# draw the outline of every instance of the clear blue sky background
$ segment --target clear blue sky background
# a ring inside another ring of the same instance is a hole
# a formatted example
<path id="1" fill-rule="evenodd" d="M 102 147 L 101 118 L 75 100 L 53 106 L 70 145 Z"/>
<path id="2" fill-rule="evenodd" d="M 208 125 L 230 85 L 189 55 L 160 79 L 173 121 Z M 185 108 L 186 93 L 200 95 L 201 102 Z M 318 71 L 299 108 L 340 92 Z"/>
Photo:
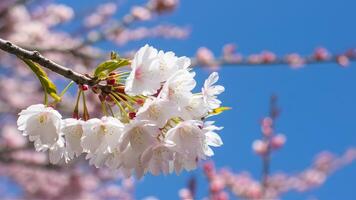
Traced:
<path id="1" fill-rule="evenodd" d="M 251 150 L 251 142 L 260 136 L 259 120 L 267 114 L 269 98 L 273 92 L 279 96 L 279 104 L 283 111 L 277 123 L 277 130 L 287 135 L 288 141 L 284 149 L 273 156 L 272 171 L 296 172 L 305 168 L 312 162 L 314 155 L 323 150 L 328 150 L 340 154 L 345 151 L 347 147 L 356 145 L 356 64 L 352 64 L 349 68 L 343 69 L 334 64 L 311 66 L 295 71 L 285 66 L 276 66 L 255 68 L 233 67 L 224 68 L 220 71 L 222 84 L 226 87 L 226 91 L 222 96 L 223 103 L 234 108 L 215 119 L 225 128 L 220 134 L 226 145 L 214 150 L 216 154 L 213 159 L 218 167 L 229 166 L 235 171 L 247 170 L 252 172 L 257 179 L 260 175 L 261 161 Z M 325 46 L 333 52 L 338 52 L 351 47 L 356 47 L 356 0 L 270 0 L 266 1 L 256 0 L 224 0 L 218 1 L 200 0 L 186 1 L 181 2 L 178 10 L 173 14 L 159 18 L 149 26 L 159 23 L 185 25 L 192 27 L 192 35 L 184 41 L 166 40 L 148 40 L 136 42 L 123 48 L 115 47 L 118 52 L 148 43 L 165 50 L 173 50 L 179 55 L 193 55 L 199 46 L 208 46 L 218 55 L 224 43 L 236 43 L 242 53 L 247 54 L 268 49 L 280 54 L 297 51 L 302 54 L 310 54 L 316 46 Z M 337 199 L 348 200 L 356 199 L 356 162 L 331 176 L 322 187 L 303 194 L 286 194 L 283 199 L 294 200 L 316 198 L 323 200 L 333 200 Z M 137 189 L 137 198 L 153 195 L 163 199 L 178 199 L 177 190 L 184 187 L 189 176 L 197 176 L 199 185 L 198 192 L 200 197 L 207 192 L 201 170 L 176 176 L 146 176 Z M 87 10 L 101 1 L 79 1 L 61 0 L 79 10 Z M 122 16 L 133 4 L 145 2 L 124 0 L 119 2 L 123 5 L 119 8 L 118 17 Z M 208 72 L 197 69 L 197 79 L 200 84 L 208 76 Z M 112 51 L 113 45 L 103 44 L 104 48 Z"/>

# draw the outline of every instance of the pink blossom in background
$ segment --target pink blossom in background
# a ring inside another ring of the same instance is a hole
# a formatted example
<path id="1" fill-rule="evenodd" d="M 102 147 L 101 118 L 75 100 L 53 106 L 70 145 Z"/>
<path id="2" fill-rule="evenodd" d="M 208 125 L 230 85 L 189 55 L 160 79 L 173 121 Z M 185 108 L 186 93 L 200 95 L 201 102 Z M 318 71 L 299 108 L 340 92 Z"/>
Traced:
<path id="1" fill-rule="evenodd" d="M 180 0 L 150 0 L 127 9 L 129 13 L 124 13 L 121 9 L 121 1 L 104 3 L 94 6 L 85 12 L 54 1 L 24 1 L 6 0 L 0 2 L 0 37 L 29 50 L 37 50 L 46 57 L 83 74 L 93 72 L 95 66 L 102 61 L 108 59 L 110 54 L 108 50 L 101 48 L 100 42 L 114 44 L 120 56 L 133 58 L 137 47 L 132 47 L 132 43 L 153 38 L 185 40 L 195 28 L 189 26 L 189 22 L 184 25 L 161 23 L 160 18 L 177 10 L 180 4 Z M 56 166 L 49 164 L 48 155 L 42 152 L 35 152 L 30 142 L 21 135 L 16 126 L 16 119 L 19 111 L 33 104 L 43 101 L 43 91 L 38 81 L 22 61 L 13 56 L 1 51 L 0 56 L 1 69 L 4 73 L 0 75 L 0 133 L 0 176 L 10 178 L 24 191 L 17 198 L 2 196 L 3 199 L 63 200 L 72 199 L 94 200 L 109 199 L 121 199 L 128 200 L 135 199 L 135 187 L 137 183 L 133 178 L 127 178 L 122 174 L 105 169 L 98 169 L 85 164 L 83 156 L 72 162 Z M 249 171 L 237 172 L 227 166 L 216 168 L 212 162 L 205 162 L 202 167 L 208 183 L 208 188 L 197 188 L 199 183 L 189 184 L 175 194 L 182 200 L 200 199 L 196 190 L 204 195 L 203 199 L 223 200 L 239 198 L 251 200 L 264 199 L 280 199 L 288 192 L 304 192 L 323 185 L 333 173 L 345 166 L 353 163 L 356 158 L 356 149 L 351 147 L 339 156 L 326 152 L 317 155 L 309 167 L 299 172 L 283 172 L 266 174 L 265 180 L 255 178 Z M 317 48 L 309 54 L 289 53 L 284 56 L 270 50 L 244 55 L 243 50 L 249 48 L 226 43 L 220 53 L 208 47 L 200 47 L 192 57 L 193 66 L 201 66 L 214 71 L 229 65 L 234 67 L 255 65 L 270 66 L 282 64 L 297 69 L 313 64 L 336 63 L 345 68 L 356 58 L 356 49 L 350 49 L 340 54 L 330 51 L 323 47 Z M 276 131 L 275 116 L 269 116 L 262 119 L 261 126 L 261 138 L 256 138 L 251 145 L 253 150 L 262 161 L 277 151 L 282 151 L 287 142 L 287 136 Z M 87 108 L 92 117 L 99 117 L 101 111 L 100 98 L 113 108 L 115 102 L 109 97 L 99 97 L 89 89 L 84 92 L 88 102 Z M 64 116 L 72 116 L 74 97 L 74 93 L 67 93 L 62 102 L 55 108 L 62 111 Z M 58 92 L 68 81 L 47 69 L 49 76 L 59 87 Z M 74 30 L 66 30 L 63 26 L 74 26 Z M 158 199 L 153 196 L 148 196 L 146 200 Z M 136 113 L 131 113 L 132 118 L 136 118 Z"/>

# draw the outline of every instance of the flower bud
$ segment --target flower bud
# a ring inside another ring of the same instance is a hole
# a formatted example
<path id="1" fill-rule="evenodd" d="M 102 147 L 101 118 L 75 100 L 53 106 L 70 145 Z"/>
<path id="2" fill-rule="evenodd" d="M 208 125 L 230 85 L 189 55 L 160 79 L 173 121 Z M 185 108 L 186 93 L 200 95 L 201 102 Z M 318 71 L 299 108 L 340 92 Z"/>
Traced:
<path id="1" fill-rule="evenodd" d="M 83 91 L 87 91 L 89 88 L 87 84 L 82 84 L 84 85 L 80 85 L 80 89 Z"/>
<path id="2" fill-rule="evenodd" d="M 228 200 L 229 198 L 229 196 L 227 192 L 223 191 L 222 191 L 217 194 L 215 199 L 213 200 Z"/>
<path id="3" fill-rule="evenodd" d="M 109 78 L 111 79 L 107 79 L 107 84 L 110 85 L 114 85 L 116 82 L 117 81 L 113 78 Z"/>
<path id="4" fill-rule="evenodd" d="M 329 55 L 329 51 L 328 53 L 327 49 L 323 48 L 317 48 L 314 52 L 314 58 L 317 60 L 322 61 L 328 59 Z"/>
<path id="5" fill-rule="evenodd" d="M 174 10 L 177 6 L 179 2 L 179 0 L 151 0 L 150 2 L 153 6 L 154 10 L 159 13 L 169 12 Z"/>
<path id="6" fill-rule="evenodd" d="M 268 151 L 268 143 L 264 141 L 260 140 L 255 140 L 252 145 L 252 148 L 256 154 L 263 155 L 265 155 Z"/>
<path id="7" fill-rule="evenodd" d="M 271 141 L 271 145 L 273 149 L 278 149 L 282 147 L 285 143 L 286 142 L 286 138 L 285 135 L 281 134 L 277 134 L 279 135 L 274 136 Z"/>
<path id="8" fill-rule="evenodd" d="M 212 193 L 216 193 L 224 189 L 225 185 L 224 181 L 220 178 L 215 177 L 211 182 L 210 185 L 210 190 Z"/>
<path id="9" fill-rule="evenodd" d="M 348 66 L 350 62 L 348 57 L 344 55 L 341 55 L 336 58 L 337 59 L 337 63 L 341 66 L 343 67 L 347 67 Z"/>
<path id="10" fill-rule="evenodd" d="M 136 112 L 129 112 L 128 115 L 130 119 L 134 119 L 136 116 Z"/>
<path id="11" fill-rule="evenodd" d="M 197 61 L 201 64 L 205 65 L 210 66 L 214 64 L 214 60 L 215 58 L 213 52 L 209 49 L 205 47 L 202 47 L 198 49 L 196 55 Z"/>
<path id="12" fill-rule="evenodd" d="M 79 115 L 78 112 L 73 112 L 72 117 L 72 118 L 77 119 L 79 119 Z"/>
<path id="13" fill-rule="evenodd" d="M 272 52 L 269 51 L 265 51 L 261 53 L 261 56 L 262 62 L 267 63 L 271 63 L 275 61 L 276 59 L 276 55 Z"/>
<path id="14" fill-rule="evenodd" d="M 151 12 L 150 10 L 144 7 L 138 6 L 134 6 L 131 11 L 131 14 L 137 19 L 143 21 L 149 20 L 152 17 Z"/>
<path id="15" fill-rule="evenodd" d="M 287 55 L 285 59 L 286 59 L 286 60 L 291 67 L 295 69 L 300 68 L 304 65 L 305 61 L 304 60 L 300 55 L 296 53 L 292 53 L 292 54 Z"/>

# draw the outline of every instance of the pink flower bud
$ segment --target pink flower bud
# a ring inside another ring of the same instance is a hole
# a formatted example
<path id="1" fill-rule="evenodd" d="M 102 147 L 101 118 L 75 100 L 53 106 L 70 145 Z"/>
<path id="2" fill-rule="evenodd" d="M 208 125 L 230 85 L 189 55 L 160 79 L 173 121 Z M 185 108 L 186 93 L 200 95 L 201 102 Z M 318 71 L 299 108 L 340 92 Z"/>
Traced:
<path id="1" fill-rule="evenodd" d="M 248 63 L 253 64 L 258 64 L 262 62 L 262 57 L 260 55 L 256 54 L 253 54 L 249 55 L 247 59 Z"/>
<path id="2" fill-rule="evenodd" d="M 224 181 L 220 178 L 215 178 L 211 181 L 210 186 L 210 190 L 212 193 L 216 193 L 224 189 L 225 185 Z"/>
<path id="3" fill-rule="evenodd" d="M 271 141 L 271 144 L 272 148 L 277 149 L 281 148 L 285 143 L 286 142 L 286 138 L 285 135 L 281 134 L 277 134 L 279 135 L 274 136 Z"/>
<path id="4" fill-rule="evenodd" d="M 261 130 L 263 134 L 263 135 L 267 136 L 271 136 L 273 134 L 273 130 L 272 128 L 273 122 L 272 118 L 268 117 L 266 117 L 262 120 L 261 125 Z"/>
<path id="5" fill-rule="evenodd" d="M 128 115 L 130 119 L 134 119 L 136 116 L 136 112 L 129 112 Z"/>
<path id="6" fill-rule="evenodd" d="M 77 119 L 79 119 L 79 113 L 78 112 L 75 112 L 72 114 L 72 118 Z"/>
<path id="7" fill-rule="evenodd" d="M 198 49 L 196 55 L 198 62 L 205 63 L 203 64 L 208 64 L 212 62 L 214 59 L 214 55 L 211 50 L 205 47 L 202 47 Z"/>
<path id="8" fill-rule="evenodd" d="M 149 20 L 151 17 L 151 11 L 146 8 L 140 6 L 136 6 L 132 8 L 131 13 L 133 16 L 139 20 L 144 21 Z"/>
<path id="9" fill-rule="evenodd" d="M 223 53 L 224 57 L 230 57 L 232 55 L 236 52 L 236 45 L 232 44 L 228 44 L 224 45 L 223 49 Z"/>
<path id="10" fill-rule="evenodd" d="M 263 126 L 262 125 L 261 130 L 263 134 L 263 135 L 267 136 L 271 136 L 273 133 L 273 129 L 269 126 Z"/>
<path id="11" fill-rule="evenodd" d="M 314 52 L 314 58 L 317 60 L 321 61 L 325 60 L 329 58 L 329 51 L 328 53 L 327 49 L 323 48 L 317 48 Z"/>
<path id="12" fill-rule="evenodd" d="M 107 79 L 106 81 L 108 85 L 114 85 L 116 82 L 117 81 L 113 78 L 109 78 L 111 79 Z"/>
<path id="13" fill-rule="evenodd" d="M 87 91 L 89 89 L 88 85 L 84 84 L 80 86 L 80 89 L 83 91 Z"/>
<path id="14" fill-rule="evenodd" d="M 179 2 L 179 0 L 151 0 L 151 2 L 150 2 L 153 6 L 154 10 L 159 13 L 169 12 L 175 9 L 177 6 Z"/>
<path id="15" fill-rule="evenodd" d="M 267 51 L 265 51 L 261 53 L 262 61 L 262 62 L 267 63 L 271 63 L 275 61 L 276 60 L 276 56 L 273 52 Z"/>
<path id="16" fill-rule="evenodd" d="M 229 198 L 229 196 L 227 192 L 221 191 L 222 192 L 218 192 L 220 193 L 215 196 L 217 197 L 213 199 L 215 200 L 228 200 Z"/>
<path id="17" fill-rule="evenodd" d="M 295 69 L 300 68 L 303 66 L 305 61 L 304 60 L 300 55 L 296 53 L 291 53 L 293 54 L 290 54 L 286 56 L 286 60 L 291 67 Z"/>
<path id="18" fill-rule="evenodd" d="M 259 140 L 255 140 L 252 145 L 252 148 L 256 154 L 263 155 L 265 155 L 268 151 L 268 145 L 265 141 Z"/>
<path id="19" fill-rule="evenodd" d="M 344 55 L 341 55 L 336 58 L 337 59 L 337 63 L 341 66 L 344 67 L 348 67 L 350 62 L 349 63 L 349 59 L 348 57 Z"/>
<path id="20" fill-rule="evenodd" d="M 265 117 L 262 121 L 262 126 L 272 126 L 273 122 L 273 119 L 269 117 Z"/>
<path id="21" fill-rule="evenodd" d="M 192 196 L 191 192 L 187 189 L 185 188 L 184 188 L 179 191 L 179 195 L 181 199 L 182 200 L 186 200 L 193 199 Z"/>

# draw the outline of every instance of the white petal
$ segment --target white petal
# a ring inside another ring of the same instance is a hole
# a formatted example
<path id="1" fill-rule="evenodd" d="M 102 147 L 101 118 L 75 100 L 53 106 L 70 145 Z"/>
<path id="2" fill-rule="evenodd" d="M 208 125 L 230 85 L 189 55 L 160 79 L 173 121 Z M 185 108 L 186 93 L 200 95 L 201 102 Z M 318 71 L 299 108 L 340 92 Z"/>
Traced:
<path id="1" fill-rule="evenodd" d="M 222 145 L 223 145 L 223 143 L 219 135 L 214 132 L 208 132 L 205 134 L 207 138 L 207 144 L 211 146 L 218 147 Z"/>

